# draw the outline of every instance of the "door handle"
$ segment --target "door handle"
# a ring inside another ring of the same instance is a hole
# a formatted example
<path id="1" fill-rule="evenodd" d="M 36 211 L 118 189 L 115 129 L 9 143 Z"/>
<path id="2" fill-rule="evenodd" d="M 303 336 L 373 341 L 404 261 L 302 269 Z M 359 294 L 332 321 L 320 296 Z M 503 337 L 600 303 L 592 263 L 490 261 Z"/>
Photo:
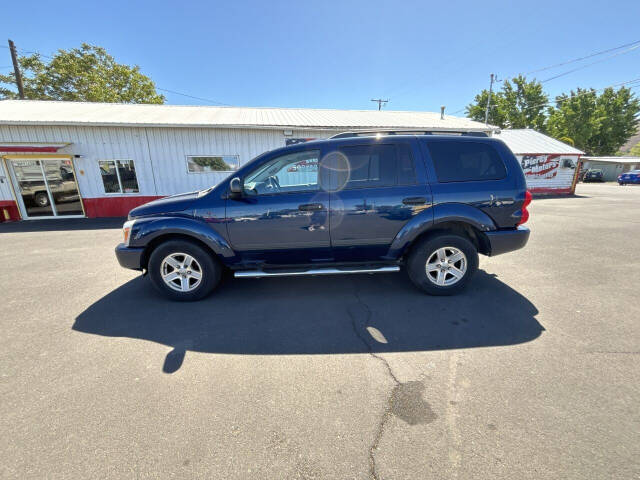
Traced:
<path id="1" fill-rule="evenodd" d="M 317 203 L 313 203 L 309 204 L 302 204 L 297 207 L 301 211 L 316 211 L 323 210 L 324 208 L 323 204 Z"/>
<path id="2" fill-rule="evenodd" d="M 402 203 L 406 205 L 421 205 L 426 203 L 427 199 L 424 197 L 407 197 L 402 200 Z"/>

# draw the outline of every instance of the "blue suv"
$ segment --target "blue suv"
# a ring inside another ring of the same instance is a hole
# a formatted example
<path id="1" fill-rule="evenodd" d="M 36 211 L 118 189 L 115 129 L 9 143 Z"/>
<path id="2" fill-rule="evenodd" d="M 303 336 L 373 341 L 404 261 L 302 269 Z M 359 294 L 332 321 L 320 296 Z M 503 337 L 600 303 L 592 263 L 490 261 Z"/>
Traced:
<path id="1" fill-rule="evenodd" d="M 124 267 L 147 272 L 154 287 L 172 299 L 188 301 L 204 298 L 219 284 L 224 269 L 232 271 L 236 277 L 267 277 L 274 276 L 390 272 L 404 269 L 417 287 L 432 295 L 451 295 L 465 288 L 478 267 L 478 253 L 493 256 L 521 248 L 528 242 L 529 230 L 521 225 L 528 220 L 527 206 L 531 200 L 523 172 L 515 156 L 502 141 L 484 136 L 464 135 L 402 134 L 398 132 L 357 132 L 278 149 L 260 155 L 218 185 L 207 190 L 171 196 L 134 208 L 124 226 L 124 242 L 116 247 L 117 260 Z"/>

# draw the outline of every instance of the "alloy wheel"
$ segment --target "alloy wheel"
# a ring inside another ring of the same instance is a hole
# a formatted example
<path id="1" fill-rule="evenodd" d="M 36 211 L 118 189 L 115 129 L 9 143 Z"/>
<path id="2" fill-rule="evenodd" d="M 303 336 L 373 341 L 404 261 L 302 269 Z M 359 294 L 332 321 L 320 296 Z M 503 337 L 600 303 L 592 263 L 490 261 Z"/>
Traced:
<path id="1" fill-rule="evenodd" d="M 465 254 L 458 248 L 447 246 L 438 249 L 431 254 L 428 259 L 425 266 L 427 277 L 434 284 L 440 286 L 452 286 L 461 280 L 466 273 L 468 264 Z"/>
<path id="2" fill-rule="evenodd" d="M 195 258 L 190 255 L 185 253 L 178 252 L 171 254 L 164 258 L 161 264 L 161 276 L 165 284 L 172 289 L 179 292 L 189 292 L 194 290 L 200 285 L 203 275 L 202 268 Z"/>

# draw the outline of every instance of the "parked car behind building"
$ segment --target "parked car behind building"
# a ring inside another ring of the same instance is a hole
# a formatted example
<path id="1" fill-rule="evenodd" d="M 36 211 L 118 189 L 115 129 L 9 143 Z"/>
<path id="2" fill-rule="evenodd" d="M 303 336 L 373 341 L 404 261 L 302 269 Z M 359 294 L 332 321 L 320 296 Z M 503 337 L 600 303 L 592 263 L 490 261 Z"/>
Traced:
<path id="1" fill-rule="evenodd" d="M 591 169 L 587 171 L 586 171 L 584 175 L 583 181 L 586 182 L 604 182 L 604 178 L 602 170 L 598 169 Z"/>
<path id="2" fill-rule="evenodd" d="M 621 174 L 618 178 L 618 182 L 620 185 L 633 184 L 640 184 L 640 169 L 634 170 Z"/>

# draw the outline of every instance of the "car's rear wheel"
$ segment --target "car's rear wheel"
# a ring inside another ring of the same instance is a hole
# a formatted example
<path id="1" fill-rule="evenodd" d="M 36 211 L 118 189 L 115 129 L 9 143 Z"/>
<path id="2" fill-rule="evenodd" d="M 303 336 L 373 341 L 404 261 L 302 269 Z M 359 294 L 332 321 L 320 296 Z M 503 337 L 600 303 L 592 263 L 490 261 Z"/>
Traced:
<path id="1" fill-rule="evenodd" d="M 465 288 L 478 267 L 478 255 L 476 247 L 469 239 L 458 235 L 450 235 L 444 234 L 425 239 L 414 247 L 407 259 L 406 266 L 407 273 L 414 284 L 422 290 L 432 295 L 454 295 Z"/>
<path id="2" fill-rule="evenodd" d="M 220 281 L 222 270 L 222 266 L 210 253 L 200 246 L 192 242 L 184 240 L 172 240 L 161 244 L 153 250 L 148 262 L 148 272 L 153 286 L 161 293 L 172 300 L 183 301 L 193 301 L 201 299 L 210 294 Z"/>

